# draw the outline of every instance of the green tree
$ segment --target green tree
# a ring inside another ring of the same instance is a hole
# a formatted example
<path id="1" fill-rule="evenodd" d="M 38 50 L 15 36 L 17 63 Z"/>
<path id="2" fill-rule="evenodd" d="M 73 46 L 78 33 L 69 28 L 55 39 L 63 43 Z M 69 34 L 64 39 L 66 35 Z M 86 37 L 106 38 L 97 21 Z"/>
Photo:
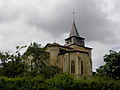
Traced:
<path id="1" fill-rule="evenodd" d="M 17 48 L 19 47 L 16 47 L 17 51 L 15 53 L 11 54 L 7 52 L 3 53 L 4 52 L 0 52 L 0 58 L 1 62 L 0 67 L 0 75 L 10 77 L 14 77 L 18 76 L 23 75 L 26 69 L 26 67 L 24 63 L 24 58 L 23 60 L 22 56 L 19 51 L 21 51 L 19 50 L 23 48 L 24 47 Z"/>
<path id="2" fill-rule="evenodd" d="M 35 43 L 31 43 L 30 46 L 29 45 L 26 51 L 23 56 L 26 58 L 26 62 L 28 66 L 28 69 L 31 69 L 29 71 L 31 75 L 35 76 L 38 75 L 42 75 L 46 78 L 49 78 L 53 76 L 58 73 L 59 73 L 60 69 L 56 66 L 50 66 L 49 61 L 50 55 L 49 57 L 49 52 L 46 52 L 44 47 L 41 47 L 41 45 L 34 42 Z"/>
<path id="3" fill-rule="evenodd" d="M 99 69 L 97 69 L 97 74 L 101 76 L 106 76 L 111 77 L 115 79 L 120 79 L 120 51 L 118 52 L 110 50 L 108 55 L 107 53 L 104 57 L 104 60 L 106 64 L 102 66 L 99 67 Z"/>
<path id="4" fill-rule="evenodd" d="M 44 48 L 40 47 L 42 46 L 38 44 L 34 42 L 35 43 L 31 43 L 30 46 L 29 45 L 23 56 L 26 60 L 26 62 L 28 66 L 28 68 L 29 68 L 31 73 L 35 75 L 42 73 L 42 72 L 46 66 L 46 64 L 49 60 L 49 53 L 47 52 L 45 52 Z M 29 58 L 30 57 L 32 58 Z"/>
<path id="5" fill-rule="evenodd" d="M 44 48 L 40 47 L 42 46 L 38 44 L 34 42 L 35 43 L 31 43 L 28 47 L 26 46 L 19 47 L 19 46 L 16 47 L 17 51 L 15 53 L 11 54 L 7 52 L 3 53 L 4 52 L 0 52 L 0 58 L 1 62 L 0 67 L 0 75 L 9 77 L 24 76 L 29 76 L 27 75 L 33 76 L 42 75 L 46 78 L 49 78 L 53 76 L 59 72 L 59 68 L 56 66 L 50 66 L 49 61 L 49 53 L 47 52 L 45 52 Z M 20 53 L 21 49 L 25 48 L 26 47 L 27 47 L 25 52 L 22 54 Z"/>
<path id="6" fill-rule="evenodd" d="M 43 69 L 42 74 L 43 76 L 48 79 L 49 78 L 51 78 L 57 74 L 61 73 L 61 69 L 56 66 L 47 66 Z"/>

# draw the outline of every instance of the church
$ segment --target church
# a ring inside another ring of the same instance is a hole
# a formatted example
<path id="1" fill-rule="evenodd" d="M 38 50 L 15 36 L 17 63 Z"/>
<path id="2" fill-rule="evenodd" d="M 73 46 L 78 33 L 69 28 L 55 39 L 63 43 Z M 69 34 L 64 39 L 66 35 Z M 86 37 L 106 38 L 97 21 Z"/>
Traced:
<path id="1" fill-rule="evenodd" d="M 92 74 L 92 63 L 91 52 L 92 48 L 86 47 L 85 44 L 85 38 L 81 37 L 78 32 L 75 22 L 74 20 L 73 23 L 72 28 L 71 30 L 68 38 L 65 39 L 65 45 L 61 45 L 57 43 L 53 42 L 55 43 L 48 43 L 45 47 L 45 51 L 50 53 L 50 65 L 54 66 L 58 66 L 62 71 L 64 73 L 68 73 L 74 75 L 74 76 L 80 78 L 78 77 L 85 76 L 91 76 Z"/>

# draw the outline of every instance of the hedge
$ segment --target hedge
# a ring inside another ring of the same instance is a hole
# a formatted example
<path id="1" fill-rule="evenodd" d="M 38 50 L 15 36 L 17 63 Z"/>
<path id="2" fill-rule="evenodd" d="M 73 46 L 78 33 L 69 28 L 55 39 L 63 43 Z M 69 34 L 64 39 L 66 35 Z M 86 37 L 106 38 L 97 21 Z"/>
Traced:
<path id="1" fill-rule="evenodd" d="M 70 75 L 66 74 L 61 74 L 54 76 L 55 77 L 49 79 L 45 79 L 45 78 L 41 76 L 33 77 L 20 77 L 14 78 L 0 77 L 0 90 L 69 90 L 67 89 L 72 90 L 120 90 L 120 82 L 118 79 L 117 81 L 112 79 L 99 77 L 83 78 L 77 79 Z"/>

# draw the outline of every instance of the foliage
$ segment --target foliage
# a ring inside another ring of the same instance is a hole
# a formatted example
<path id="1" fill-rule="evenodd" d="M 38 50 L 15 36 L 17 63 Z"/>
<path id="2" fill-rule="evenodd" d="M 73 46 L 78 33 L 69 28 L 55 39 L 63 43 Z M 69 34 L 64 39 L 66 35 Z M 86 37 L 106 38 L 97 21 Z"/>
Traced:
<path id="1" fill-rule="evenodd" d="M 0 77 L 0 90 L 29 90 L 27 89 L 34 90 L 120 90 L 120 80 L 116 81 L 112 79 L 100 77 L 95 77 L 89 78 L 83 79 L 85 78 L 80 79 L 72 78 L 74 77 L 68 74 L 60 74 L 58 75 L 57 75 L 50 79 L 45 79 L 44 77 L 40 76 L 32 77 L 12 78 Z"/>
<path id="2" fill-rule="evenodd" d="M 31 60 L 30 58 L 31 62 L 29 65 L 31 65 L 28 67 L 31 67 L 31 71 L 35 72 L 33 73 L 38 73 L 42 72 L 42 71 L 46 65 L 45 62 L 47 62 L 49 59 L 49 53 L 45 52 L 43 47 L 42 49 L 40 46 L 40 45 L 34 42 L 35 43 L 31 43 L 30 46 L 29 46 L 24 54 L 24 57 L 26 57 L 26 59 L 30 59 L 28 58 L 30 55 L 32 59 Z"/>
<path id="3" fill-rule="evenodd" d="M 45 52 L 44 48 L 40 47 L 42 46 L 38 44 L 34 42 L 35 43 L 31 43 L 29 47 L 27 49 L 23 56 L 25 56 L 23 57 L 27 59 L 25 60 L 29 60 L 29 58 L 27 57 L 31 56 L 30 61 L 31 59 L 31 63 L 27 64 L 30 69 L 31 69 L 30 72 L 32 76 L 41 75 L 42 75 L 46 78 L 49 78 L 53 76 L 58 73 L 59 69 L 58 67 L 52 66 L 49 65 L 49 53 L 47 52 Z"/>
<path id="4" fill-rule="evenodd" d="M 28 47 L 26 46 L 19 47 L 19 46 L 16 47 L 17 51 L 15 53 L 11 54 L 7 52 L 4 53 L 0 52 L 0 58 L 1 62 L 0 67 L 0 75 L 3 76 L 9 77 L 24 76 L 34 76 L 41 75 L 45 77 L 45 78 L 49 78 L 53 76 L 58 73 L 59 73 L 59 68 L 54 66 L 50 66 L 49 63 L 49 53 L 47 52 L 45 52 L 44 48 L 43 48 L 38 44 L 34 42 L 35 43 L 31 43 Z M 22 54 L 20 53 L 21 49 L 25 48 L 27 47 L 26 51 Z"/>
<path id="5" fill-rule="evenodd" d="M 74 84 L 74 79 L 71 75 L 64 73 L 65 74 L 60 74 L 55 76 L 51 79 L 49 79 L 48 78 L 47 83 L 50 87 L 52 90 L 52 88 L 56 89 L 60 90 L 58 89 L 63 90 L 67 90 L 71 88 L 72 88 L 73 82 Z"/>
<path id="6" fill-rule="evenodd" d="M 104 58 L 104 60 L 106 64 L 102 66 L 99 67 L 99 69 L 97 69 L 97 73 L 100 77 L 101 76 L 111 77 L 115 79 L 120 79 L 120 52 L 118 52 L 110 50 L 109 52 L 111 53 L 105 55 Z"/>
<path id="7" fill-rule="evenodd" d="M 41 75 L 45 77 L 46 79 L 51 78 L 56 75 L 62 72 L 60 72 L 61 70 L 56 66 L 47 66 L 42 70 L 41 74 L 42 73 Z"/>
<path id="8" fill-rule="evenodd" d="M 23 48 L 22 46 L 19 50 L 17 46 L 17 52 L 16 50 L 15 54 L 11 54 L 7 52 L 4 53 L 0 52 L 0 58 L 1 62 L 0 67 L 0 75 L 10 77 L 15 77 L 19 75 L 19 76 L 23 74 L 24 74 L 24 73 L 26 69 L 26 67 L 23 60 L 22 56 L 19 51 L 22 47 Z"/>
<path id="9" fill-rule="evenodd" d="M 35 90 L 39 88 L 40 89 L 44 89 L 45 87 L 44 85 L 43 87 L 44 81 L 44 77 L 40 76 L 39 77 L 35 77 L 31 78 L 33 77 L 29 77 L 25 78 L 27 77 L 20 78 L 16 77 L 18 78 L 11 78 L 1 77 L 0 80 L 1 81 L 0 84 L 0 90 L 26 90 L 30 89 L 31 90 Z"/>

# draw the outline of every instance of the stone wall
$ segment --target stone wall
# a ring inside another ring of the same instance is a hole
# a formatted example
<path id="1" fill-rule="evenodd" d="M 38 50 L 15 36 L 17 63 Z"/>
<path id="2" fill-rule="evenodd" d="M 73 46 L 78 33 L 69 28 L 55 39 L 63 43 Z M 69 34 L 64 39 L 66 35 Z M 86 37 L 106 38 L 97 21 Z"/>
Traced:
<path id="1" fill-rule="evenodd" d="M 54 46 L 50 45 L 52 46 L 46 47 L 46 51 L 49 52 L 50 52 L 50 64 L 54 66 L 57 66 L 63 70 L 61 71 L 75 75 L 76 77 L 85 76 L 91 76 L 92 74 L 92 68 L 91 53 L 91 49 L 86 49 L 86 48 L 75 45 L 71 46 L 73 49 L 85 52 L 87 53 L 77 52 L 70 52 L 64 53 L 59 55 L 60 51 L 60 49 L 64 49 L 67 50 L 68 48 L 61 47 L 57 45 L 52 45 Z M 71 73 L 71 62 L 74 61 L 75 65 L 75 73 L 73 73 L 75 74 Z M 82 66 L 83 66 L 83 71 L 81 70 Z M 82 64 L 83 62 L 83 65 Z"/>

